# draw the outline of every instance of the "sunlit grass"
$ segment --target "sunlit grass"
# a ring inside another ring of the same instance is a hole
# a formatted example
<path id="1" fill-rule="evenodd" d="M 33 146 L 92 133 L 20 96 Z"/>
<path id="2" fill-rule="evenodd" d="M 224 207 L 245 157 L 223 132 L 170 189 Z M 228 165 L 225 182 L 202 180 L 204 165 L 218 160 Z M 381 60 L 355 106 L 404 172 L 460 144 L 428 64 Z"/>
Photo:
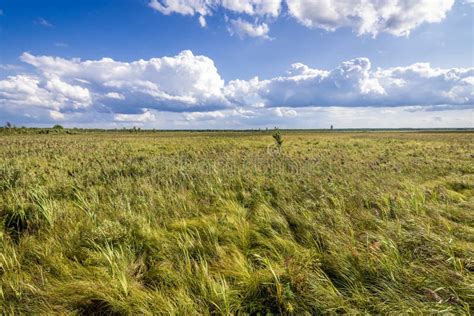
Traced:
<path id="1" fill-rule="evenodd" d="M 311 133 L 282 131 L 282 148 L 274 151 L 272 133 L 108 133 L 28 135 L 0 135 L 0 300 L 3 314 L 92 314 L 202 314 L 273 313 L 277 314 L 360 313 L 438 313 L 471 314 L 474 297 L 474 133 Z"/>

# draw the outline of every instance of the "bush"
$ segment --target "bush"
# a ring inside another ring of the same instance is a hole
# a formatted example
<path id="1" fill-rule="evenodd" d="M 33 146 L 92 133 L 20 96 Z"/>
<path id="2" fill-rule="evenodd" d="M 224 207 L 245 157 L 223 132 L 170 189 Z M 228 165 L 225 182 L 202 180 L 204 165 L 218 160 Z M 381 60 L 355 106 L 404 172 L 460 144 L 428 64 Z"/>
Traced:
<path id="1" fill-rule="evenodd" d="M 272 136 L 274 138 L 276 146 L 280 149 L 283 143 L 283 141 L 281 133 L 279 129 L 277 128 L 275 128 L 275 130 Z"/>

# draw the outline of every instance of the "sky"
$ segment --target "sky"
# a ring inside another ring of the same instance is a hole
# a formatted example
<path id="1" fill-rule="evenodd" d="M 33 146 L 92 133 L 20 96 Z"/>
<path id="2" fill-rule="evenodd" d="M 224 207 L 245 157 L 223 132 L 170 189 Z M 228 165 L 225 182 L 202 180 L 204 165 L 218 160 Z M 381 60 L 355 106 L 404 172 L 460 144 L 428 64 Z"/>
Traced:
<path id="1" fill-rule="evenodd" d="M 383 128 L 474 127 L 474 0 L 468 0 L 108 0 L 0 0 L 0 123 L 8 121 L 18 126 L 49 126 L 118 128 L 135 126 L 160 129 L 246 129 L 279 127 L 286 128 Z"/>

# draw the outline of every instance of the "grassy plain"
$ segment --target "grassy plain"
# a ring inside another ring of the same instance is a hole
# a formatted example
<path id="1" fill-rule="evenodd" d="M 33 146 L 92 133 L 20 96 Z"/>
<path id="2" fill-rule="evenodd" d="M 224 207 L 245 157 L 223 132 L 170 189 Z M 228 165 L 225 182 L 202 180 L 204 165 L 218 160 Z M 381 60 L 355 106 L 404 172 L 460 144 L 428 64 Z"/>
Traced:
<path id="1" fill-rule="evenodd" d="M 0 302 L 3 314 L 227 314 L 416 313 L 438 313 L 473 314 L 474 297 L 474 133 L 424 133 L 398 132 L 344 133 L 284 132 L 282 151 L 276 150 L 270 133 L 214 132 L 99 133 L 48 135 L 0 135 Z"/>

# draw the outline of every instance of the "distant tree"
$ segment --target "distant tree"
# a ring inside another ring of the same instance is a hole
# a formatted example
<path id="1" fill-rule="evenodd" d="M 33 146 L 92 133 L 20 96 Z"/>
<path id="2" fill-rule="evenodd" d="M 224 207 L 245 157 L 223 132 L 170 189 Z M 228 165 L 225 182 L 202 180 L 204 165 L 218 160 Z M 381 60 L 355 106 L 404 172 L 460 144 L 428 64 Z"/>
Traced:
<path id="1" fill-rule="evenodd" d="M 65 128 L 61 125 L 57 124 L 53 126 L 53 129 L 58 130 L 62 130 Z"/>

